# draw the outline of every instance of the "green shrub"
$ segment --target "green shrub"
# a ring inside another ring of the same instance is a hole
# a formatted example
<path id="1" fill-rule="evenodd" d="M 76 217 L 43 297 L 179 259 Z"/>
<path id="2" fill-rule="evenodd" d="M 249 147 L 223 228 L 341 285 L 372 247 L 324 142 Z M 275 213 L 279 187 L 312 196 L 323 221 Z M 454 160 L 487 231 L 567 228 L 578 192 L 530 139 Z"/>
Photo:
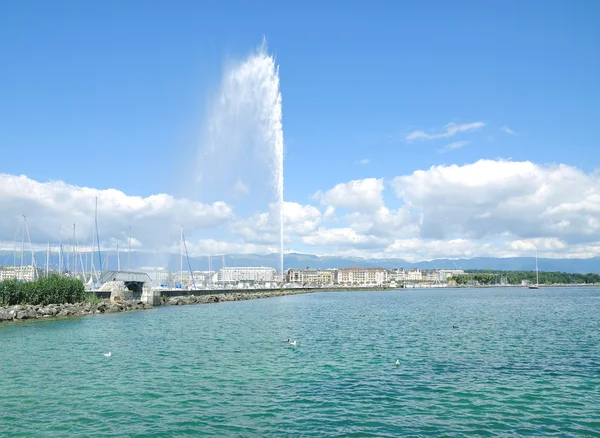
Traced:
<path id="1" fill-rule="evenodd" d="M 0 282 L 0 305 L 7 306 L 21 304 L 43 305 L 82 302 L 86 297 L 85 288 L 82 282 L 78 279 L 66 278 L 55 276 L 46 277 L 30 282 L 19 282 L 15 280 L 11 280 Z"/>
<path id="2" fill-rule="evenodd" d="M 94 293 L 89 292 L 85 294 L 85 301 L 86 303 L 95 304 L 101 303 L 103 300 L 100 298 Z"/>

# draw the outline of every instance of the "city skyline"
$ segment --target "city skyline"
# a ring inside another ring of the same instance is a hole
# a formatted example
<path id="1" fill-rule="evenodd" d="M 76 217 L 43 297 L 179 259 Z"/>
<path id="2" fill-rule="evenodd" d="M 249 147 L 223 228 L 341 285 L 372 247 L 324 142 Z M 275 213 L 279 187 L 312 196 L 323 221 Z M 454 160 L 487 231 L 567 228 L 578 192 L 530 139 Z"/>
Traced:
<path id="1" fill-rule="evenodd" d="M 595 83 L 600 71 L 600 61 L 591 55 L 600 40 L 595 24 L 600 7 L 590 2 L 582 9 L 560 2 L 508 2 L 481 8 L 474 2 L 435 6 L 388 3 L 339 7 L 314 3 L 298 5 L 217 5 L 117 2 L 89 5 L 64 0 L 62 8 L 41 4 L 33 8 L 16 4 L 1 6 L 6 23 L 0 28 L 0 47 L 6 58 L 6 68 L 0 71 L 2 160 L 0 164 L 0 249 L 12 250 L 15 228 L 20 237 L 21 216 L 26 213 L 32 241 L 42 251 L 48 241 L 68 240 L 76 222 L 80 244 L 90 246 L 96 196 L 101 243 L 104 248 L 127 247 L 130 226 L 134 250 L 179 253 L 180 227 L 184 227 L 190 255 L 278 252 L 273 206 L 263 200 L 253 209 L 242 202 L 258 196 L 258 187 L 240 179 L 235 183 L 239 199 L 206 201 L 199 196 L 196 178 L 202 135 L 215 94 L 231 66 L 240 65 L 266 41 L 266 54 L 275 56 L 282 94 L 285 153 L 285 252 L 400 259 L 416 261 L 446 258 L 535 256 L 550 258 L 583 258 L 600 256 L 600 180 L 598 176 L 598 91 Z M 227 11 L 233 7 L 240 11 L 234 18 Z"/>

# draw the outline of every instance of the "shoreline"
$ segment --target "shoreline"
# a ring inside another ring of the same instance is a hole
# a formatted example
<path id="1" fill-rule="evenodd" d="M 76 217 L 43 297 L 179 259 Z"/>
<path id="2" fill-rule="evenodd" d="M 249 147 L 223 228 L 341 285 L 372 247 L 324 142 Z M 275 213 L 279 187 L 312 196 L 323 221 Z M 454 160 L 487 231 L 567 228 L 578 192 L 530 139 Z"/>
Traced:
<path id="1" fill-rule="evenodd" d="M 204 290 L 184 291 L 180 290 L 163 292 L 179 293 L 176 295 L 170 296 L 162 295 L 161 300 L 161 305 L 170 306 L 204 304 L 241 301 L 324 292 L 379 291 L 392 291 L 436 289 L 501 288 L 527 288 L 527 286 L 517 285 L 498 286 L 493 284 L 484 286 L 462 286 L 399 288 L 380 287 L 376 288 L 344 287 L 269 289 L 239 290 Z M 80 317 L 89 315 L 106 314 L 140 310 L 148 310 L 156 307 L 139 300 L 132 300 L 117 302 L 103 300 L 97 303 L 53 304 L 45 305 L 19 305 L 0 307 L 0 324 L 19 321 L 74 317 Z M 598 284 L 577 284 L 561 285 L 557 284 L 545 286 L 540 284 L 540 289 L 556 287 L 598 287 Z"/>
<path id="2" fill-rule="evenodd" d="M 175 297 L 182 297 L 193 296 L 200 297 L 212 295 L 222 296 L 232 294 L 241 294 L 245 295 L 258 293 L 265 294 L 274 294 L 271 296 L 282 296 L 306 293 L 325 292 L 377 291 L 391 291 L 433 289 L 478 289 L 501 288 L 522 288 L 527 289 L 529 285 L 522 285 L 479 285 L 475 286 L 467 285 L 433 286 L 400 287 L 370 286 L 363 286 L 353 287 L 349 286 L 339 287 L 303 287 L 276 289 L 272 288 L 256 289 L 198 289 L 192 290 L 170 289 L 159 291 L 164 303 L 164 296 L 168 299 Z M 600 287 L 600 283 L 586 283 L 584 284 L 563 284 L 539 285 L 540 289 L 545 288 Z"/>
<path id="3" fill-rule="evenodd" d="M 50 304 L 45 306 L 41 305 L 19 305 L 0 307 L 0 325 L 4 322 L 8 323 L 18 321 L 48 319 L 68 317 L 78 317 L 97 314 L 105 314 L 139 310 L 146 310 L 154 308 L 149 304 L 145 304 L 141 301 L 132 301 L 113 302 L 102 301 L 98 303 Z"/>

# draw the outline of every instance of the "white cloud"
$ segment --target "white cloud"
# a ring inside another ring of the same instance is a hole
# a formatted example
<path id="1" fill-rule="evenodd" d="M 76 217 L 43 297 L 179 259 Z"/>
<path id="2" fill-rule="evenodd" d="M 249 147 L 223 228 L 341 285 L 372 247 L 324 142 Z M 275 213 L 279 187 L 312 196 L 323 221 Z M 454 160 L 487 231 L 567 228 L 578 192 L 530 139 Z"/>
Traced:
<path id="1" fill-rule="evenodd" d="M 340 184 L 317 197 L 326 205 L 341 205 L 351 210 L 340 216 L 336 216 L 337 228 L 320 228 L 302 238 L 302 242 L 320 253 L 377 257 L 399 257 L 414 261 L 445 257 L 457 258 L 481 256 L 532 256 L 537 247 L 541 257 L 588 257 L 600 254 L 600 173 L 587 173 L 568 165 L 541 165 L 528 162 L 517 162 L 502 160 L 482 160 L 465 165 L 436 166 L 394 178 L 391 184 L 403 205 L 392 211 L 383 201 L 383 190 L 357 190 L 357 182 Z M 350 203 L 348 199 L 355 199 L 355 192 L 374 194 L 366 199 Z M 369 199 L 374 200 L 367 209 L 362 207 Z"/>
<path id="2" fill-rule="evenodd" d="M 528 162 L 481 160 L 472 164 L 461 166 L 435 166 L 427 170 L 416 171 L 409 175 L 396 177 L 392 183 L 397 195 L 410 208 L 418 210 L 422 215 L 420 237 L 437 239 L 452 236 L 478 239 L 505 234 L 517 239 L 526 239 L 540 237 L 554 237 L 570 242 L 593 241 L 600 232 L 600 177 L 596 174 L 587 174 L 576 168 L 564 165 L 543 166 Z"/>
<path id="3" fill-rule="evenodd" d="M 290 202 L 285 202 L 283 211 L 284 217 L 284 228 L 286 232 L 296 235 L 303 235 L 316 229 L 320 223 L 322 218 L 321 212 L 316 207 L 309 205 L 302 205 L 298 203 Z"/>
<path id="4" fill-rule="evenodd" d="M 377 257 L 400 257 L 410 261 L 481 256 L 532 256 L 537 248 L 540 257 L 587 257 L 600 255 L 600 173 L 588 173 L 568 165 L 549 165 L 501 160 L 481 160 L 467 165 L 440 165 L 396 177 L 390 182 L 397 199 L 384 199 L 386 185 L 383 179 L 370 178 L 342 183 L 314 195 L 324 208 L 292 202 L 284 202 L 285 249 L 313 253 Z M 279 219 L 276 204 L 271 204 L 268 211 L 245 217 L 236 216 L 230 206 L 222 202 L 203 204 L 162 194 L 145 197 L 129 196 L 117 190 L 101 190 L 74 186 L 59 182 L 40 183 L 23 176 L 0 175 L 0 243 L 0 247 L 12 247 L 13 228 L 21 225 L 21 214 L 26 213 L 34 245 L 41 250 L 47 240 L 56 241 L 61 225 L 63 242 L 72 235 L 72 223 L 77 223 L 79 244 L 90 246 L 94 209 L 94 197 L 98 197 L 100 237 L 104 245 L 126 247 L 128 227 L 132 226 L 134 248 L 177 252 L 179 247 L 179 226 L 183 225 L 190 254 L 249 253 L 277 252 L 279 248 Z"/>
<path id="5" fill-rule="evenodd" d="M 369 163 L 370 161 L 370 159 L 366 158 L 364 158 L 360 160 L 356 163 L 358 164 L 365 165 Z"/>
<path id="6" fill-rule="evenodd" d="M 564 249 L 566 246 L 564 242 L 556 238 L 550 237 L 548 238 L 526 239 L 521 239 L 508 242 L 508 247 L 513 250 L 519 253 L 527 252 L 532 253 L 535 251 L 552 251 Z"/>
<path id="7" fill-rule="evenodd" d="M 308 245 L 328 249 L 332 247 L 353 248 L 375 248 L 385 246 L 385 240 L 372 235 L 361 234 L 349 227 L 344 228 L 320 228 L 313 233 L 302 238 L 302 242 Z"/>
<path id="8" fill-rule="evenodd" d="M 420 130 L 413 131 L 406 136 L 406 141 L 423 140 L 432 140 L 444 138 L 449 138 L 454 136 L 459 133 L 464 132 L 474 131 L 480 129 L 485 126 L 485 122 L 475 122 L 471 123 L 459 124 L 452 122 L 444 126 L 444 131 L 440 133 L 434 134 L 430 134 Z"/>
<path id="9" fill-rule="evenodd" d="M 328 206 L 323 216 L 324 219 L 329 219 L 334 217 L 335 213 L 335 208 L 332 206 Z"/>
<path id="10" fill-rule="evenodd" d="M 512 135 L 516 135 L 516 132 L 509 128 L 509 127 L 505 125 L 501 128 L 501 132 L 502 131 L 508 134 Z"/>
<path id="11" fill-rule="evenodd" d="M 593 242 L 585 244 L 579 244 L 567 245 L 559 239 L 549 237 L 536 239 L 497 241 L 480 241 L 469 239 L 457 239 L 435 240 L 416 238 L 396 240 L 383 251 L 373 255 L 383 258 L 399 258 L 412 262 L 445 258 L 453 259 L 479 257 L 534 257 L 537 247 L 539 258 L 586 258 L 600 256 L 600 242 Z M 461 267 L 447 264 L 439 267 Z M 530 268 L 534 270 L 534 265 Z"/>
<path id="12" fill-rule="evenodd" d="M 260 213 L 247 218 L 240 218 L 232 222 L 229 227 L 232 234 L 241 238 L 246 243 L 265 245 L 274 245 L 278 244 L 280 238 L 279 231 L 279 219 L 276 204 L 272 204 L 269 212 Z M 322 217 L 321 213 L 316 207 L 309 205 L 303 205 L 292 202 L 284 202 L 283 216 L 284 218 L 284 236 L 289 243 L 294 237 L 308 234 L 316 230 L 321 221 Z"/>
<path id="13" fill-rule="evenodd" d="M 26 214 L 32 242 L 39 243 L 58 240 L 60 234 L 65 241 L 72 236 L 72 224 L 76 223 L 78 239 L 81 244 L 91 245 L 95 202 L 98 197 L 98 216 L 100 240 L 126 243 L 130 225 L 136 239 L 147 248 L 166 244 L 179 239 L 180 225 L 190 234 L 195 230 L 215 228 L 229 221 L 233 216 L 233 208 L 222 202 L 205 204 L 185 199 L 177 199 L 165 194 L 152 195 L 147 197 L 131 196 L 114 189 L 101 190 L 70 185 L 60 181 L 41 183 L 23 176 L 0 174 L 0 241 L 12 241 L 14 227 L 21 228 L 22 214 Z"/>
<path id="14" fill-rule="evenodd" d="M 457 141 L 446 145 L 446 146 L 438 151 L 442 153 L 455 149 L 461 148 L 470 143 L 467 141 Z"/>
<path id="15" fill-rule="evenodd" d="M 344 219 L 348 222 L 353 229 L 359 232 L 379 237 L 390 237 L 409 234 L 418 231 L 414 226 L 416 220 L 407 209 L 403 208 L 395 210 L 391 210 L 384 206 L 369 212 L 356 212 L 346 215 Z"/>
<path id="16" fill-rule="evenodd" d="M 383 179 L 369 178 L 361 180 L 354 180 L 347 183 L 338 184 L 327 192 L 317 191 L 312 198 L 320 200 L 321 204 L 325 206 L 332 206 L 336 208 L 340 207 L 358 211 L 362 211 L 369 210 L 383 206 L 383 197 L 382 193 L 384 188 Z"/>

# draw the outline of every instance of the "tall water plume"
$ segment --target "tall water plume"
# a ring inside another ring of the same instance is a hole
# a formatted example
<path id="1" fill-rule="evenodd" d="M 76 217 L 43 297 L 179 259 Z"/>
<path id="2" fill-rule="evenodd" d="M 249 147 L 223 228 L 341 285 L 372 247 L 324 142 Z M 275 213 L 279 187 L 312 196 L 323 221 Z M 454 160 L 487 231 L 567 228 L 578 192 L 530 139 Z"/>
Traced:
<path id="1" fill-rule="evenodd" d="M 283 212 L 284 187 L 283 164 L 284 142 L 282 123 L 282 98 L 279 86 L 279 69 L 273 56 L 268 53 L 264 42 L 261 47 L 242 62 L 232 65 L 225 70 L 221 85 L 210 109 L 210 113 L 205 130 L 205 139 L 201 151 L 198 172 L 199 189 L 203 200 L 223 200 L 232 202 L 237 212 L 254 213 L 266 193 L 269 193 L 270 216 L 277 229 L 277 236 L 280 258 L 280 271 L 283 276 L 283 237 L 284 233 Z"/>

